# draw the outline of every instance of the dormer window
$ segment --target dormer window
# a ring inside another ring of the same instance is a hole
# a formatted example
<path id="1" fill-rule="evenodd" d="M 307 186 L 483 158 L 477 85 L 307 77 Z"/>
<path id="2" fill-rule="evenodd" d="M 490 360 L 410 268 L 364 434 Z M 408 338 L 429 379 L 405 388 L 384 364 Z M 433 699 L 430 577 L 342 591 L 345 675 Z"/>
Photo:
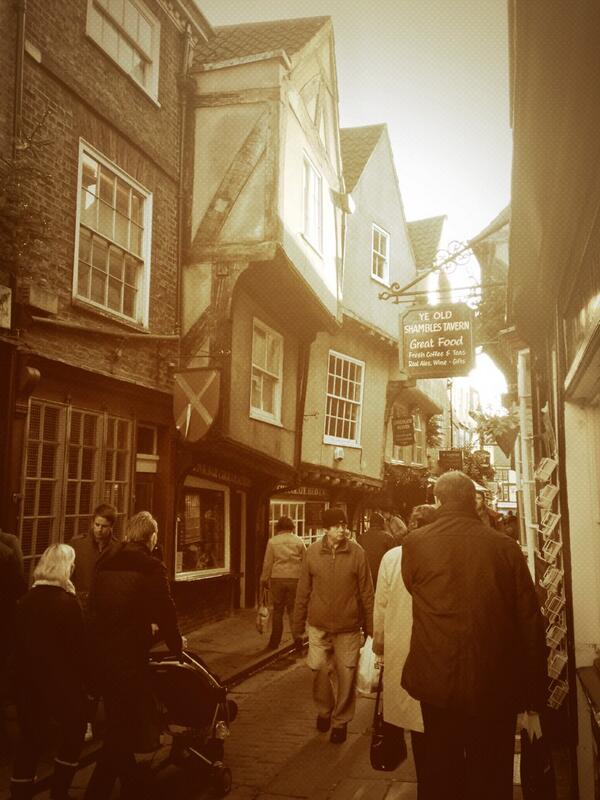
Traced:
<path id="1" fill-rule="evenodd" d="M 388 233 L 374 223 L 372 229 L 371 277 L 383 283 L 389 284 L 389 263 L 390 237 Z"/>

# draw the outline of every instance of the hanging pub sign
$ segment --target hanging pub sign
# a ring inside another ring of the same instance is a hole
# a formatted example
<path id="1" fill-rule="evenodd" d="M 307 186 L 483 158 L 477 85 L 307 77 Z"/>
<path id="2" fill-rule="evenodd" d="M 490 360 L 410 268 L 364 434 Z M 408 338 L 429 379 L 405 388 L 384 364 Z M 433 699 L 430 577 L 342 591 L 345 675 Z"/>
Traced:
<path id="1" fill-rule="evenodd" d="M 393 446 L 409 446 L 415 444 L 414 421 L 412 416 L 392 417 Z"/>
<path id="2" fill-rule="evenodd" d="M 422 306 L 411 309 L 400 317 L 400 334 L 402 346 L 400 350 L 400 370 L 416 378 L 437 378 L 467 375 L 474 366 L 474 327 L 473 310 L 463 303 Z"/>
<path id="3" fill-rule="evenodd" d="M 448 450 L 438 450 L 438 462 L 441 472 L 445 472 L 453 470 L 463 471 L 463 453 L 461 449 L 450 449 Z"/>
<path id="4" fill-rule="evenodd" d="M 473 455 L 478 464 L 483 467 L 490 467 L 490 452 L 484 449 L 479 449 L 481 450 L 474 451 Z"/>

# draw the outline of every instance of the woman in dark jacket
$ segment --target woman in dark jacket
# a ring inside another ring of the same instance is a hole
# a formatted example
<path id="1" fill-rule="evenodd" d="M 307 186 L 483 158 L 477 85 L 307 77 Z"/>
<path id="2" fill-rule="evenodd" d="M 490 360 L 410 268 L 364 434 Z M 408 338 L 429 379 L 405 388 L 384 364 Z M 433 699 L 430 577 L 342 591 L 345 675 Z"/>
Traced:
<path id="1" fill-rule="evenodd" d="M 14 687 L 20 731 L 11 780 L 11 799 L 18 800 L 33 798 L 36 766 L 47 740 L 47 728 L 53 723 L 58 725 L 60 735 L 51 787 L 51 797 L 55 800 L 67 800 L 70 783 L 77 768 L 86 725 L 85 652 L 83 615 L 70 578 L 74 567 L 75 555 L 73 548 L 65 544 L 52 544 L 44 553 L 34 571 L 34 586 L 19 602 L 16 613 L 15 637 Z"/>

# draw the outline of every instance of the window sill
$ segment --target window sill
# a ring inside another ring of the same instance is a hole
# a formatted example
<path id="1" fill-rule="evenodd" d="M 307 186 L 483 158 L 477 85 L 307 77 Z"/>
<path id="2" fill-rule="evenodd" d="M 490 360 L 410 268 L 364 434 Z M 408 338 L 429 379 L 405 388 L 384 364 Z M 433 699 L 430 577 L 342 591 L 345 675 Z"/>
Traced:
<path id="1" fill-rule="evenodd" d="M 280 428 L 284 427 L 281 421 L 275 417 L 271 417 L 264 415 L 259 412 L 251 410 L 249 414 L 250 419 L 272 425 L 272 426 Z"/>
<path id="2" fill-rule="evenodd" d="M 95 304 L 77 296 L 73 295 L 71 299 L 71 304 L 76 307 L 89 312 L 95 315 L 99 316 L 139 333 L 150 333 L 147 325 L 128 319 L 110 311 L 101 306 Z"/>
<path id="3" fill-rule="evenodd" d="M 338 446 L 345 447 L 358 450 L 363 449 L 361 445 L 355 441 L 351 441 L 347 440 L 339 439 L 332 437 L 328 437 L 324 436 L 323 441 L 324 444 L 332 446 Z"/>
<path id="4" fill-rule="evenodd" d="M 381 285 L 385 286 L 386 288 L 390 288 L 390 283 L 389 278 L 386 280 L 372 273 L 371 272 L 370 278 L 374 281 Z"/>
<path id="5" fill-rule="evenodd" d="M 175 582 L 186 582 L 200 580 L 205 580 L 211 578 L 228 577 L 232 574 L 229 569 L 217 569 L 213 570 L 204 570 L 200 571 L 198 570 L 175 574 Z"/>

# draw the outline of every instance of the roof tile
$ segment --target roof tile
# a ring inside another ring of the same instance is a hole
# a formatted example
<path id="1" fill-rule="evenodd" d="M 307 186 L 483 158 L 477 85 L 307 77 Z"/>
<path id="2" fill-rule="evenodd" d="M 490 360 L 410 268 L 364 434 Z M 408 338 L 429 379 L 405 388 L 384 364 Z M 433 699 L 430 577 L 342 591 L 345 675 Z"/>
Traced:
<path id="1" fill-rule="evenodd" d="M 331 19 L 327 16 L 279 20 L 214 27 L 214 37 L 198 45 L 195 51 L 194 62 L 196 66 L 260 54 L 277 50 L 284 50 L 290 58 L 297 52 Z"/>
<path id="2" fill-rule="evenodd" d="M 431 267 L 439 247 L 439 243 L 442 230 L 446 215 L 417 220 L 407 223 L 408 231 L 414 254 L 417 269 L 425 269 Z"/>
<path id="3" fill-rule="evenodd" d="M 369 159 L 385 128 L 385 124 L 340 129 L 340 139 L 343 170 L 347 192 L 353 191 Z"/>

